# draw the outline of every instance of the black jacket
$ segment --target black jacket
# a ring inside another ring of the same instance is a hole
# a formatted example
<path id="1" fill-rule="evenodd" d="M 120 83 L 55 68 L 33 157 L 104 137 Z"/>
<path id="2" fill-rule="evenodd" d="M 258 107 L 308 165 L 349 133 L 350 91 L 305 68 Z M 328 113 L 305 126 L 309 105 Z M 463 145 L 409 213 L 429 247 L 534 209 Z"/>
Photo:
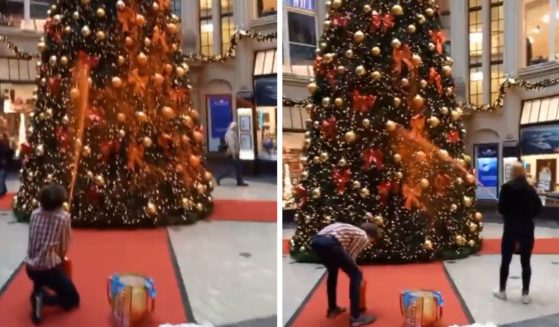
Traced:
<path id="1" fill-rule="evenodd" d="M 7 169 L 10 162 L 14 154 L 14 152 L 6 142 L 0 140 L 0 169 Z"/>
<path id="2" fill-rule="evenodd" d="M 499 212 L 505 217 L 505 224 L 510 223 L 515 223 L 530 222 L 542 211 L 542 203 L 534 187 L 527 182 L 526 178 L 522 177 L 518 177 L 508 182 L 502 186 L 498 206 Z"/>

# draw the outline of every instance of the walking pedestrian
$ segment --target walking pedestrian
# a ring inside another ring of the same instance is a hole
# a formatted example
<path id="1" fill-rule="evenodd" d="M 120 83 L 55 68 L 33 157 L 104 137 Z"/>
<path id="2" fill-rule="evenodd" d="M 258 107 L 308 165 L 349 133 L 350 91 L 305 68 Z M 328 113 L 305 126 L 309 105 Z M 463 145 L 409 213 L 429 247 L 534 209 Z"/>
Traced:
<path id="1" fill-rule="evenodd" d="M 507 300 L 506 285 L 509 273 L 509 267 L 514 253 L 519 251 L 522 270 L 522 303 L 527 304 L 531 302 L 529 291 L 531 275 L 531 268 L 530 261 L 535 239 L 534 234 L 535 225 L 533 219 L 542 211 L 542 203 L 534 187 L 528 183 L 526 176 L 526 172 L 522 163 L 518 162 L 512 166 L 512 180 L 502 186 L 498 206 L 499 212 L 503 215 L 504 221 L 504 228 L 501 246 L 501 252 L 502 256 L 501 261 L 499 290 L 494 293 L 494 296 L 501 300 Z"/>
<path id="2" fill-rule="evenodd" d="M 238 132 L 237 123 L 233 121 L 228 128 L 225 135 L 224 139 L 226 147 L 226 154 L 230 161 L 229 165 L 223 173 L 218 176 L 216 180 L 218 185 L 220 185 L 222 179 L 229 177 L 234 172 L 237 180 L 237 186 L 249 186 L 243 181 L 242 166 L 242 162 L 239 157 L 240 148 Z"/>
<path id="3" fill-rule="evenodd" d="M 362 273 L 356 263 L 357 256 L 366 248 L 369 243 L 377 243 L 381 236 L 380 230 L 375 224 L 369 223 L 365 223 L 358 227 L 350 224 L 338 223 L 334 223 L 321 230 L 311 241 L 311 247 L 314 252 L 322 262 L 326 268 L 328 273 L 327 284 L 328 308 L 327 313 L 327 318 L 334 318 L 346 311 L 346 309 L 338 306 L 336 293 L 338 274 L 338 270 L 342 269 L 350 279 L 350 323 L 351 327 L 368 325 L 374 322 L 376 318 L 374 316 L 361 313 L 360 302 L 360 290 L 363 279 Z"/>

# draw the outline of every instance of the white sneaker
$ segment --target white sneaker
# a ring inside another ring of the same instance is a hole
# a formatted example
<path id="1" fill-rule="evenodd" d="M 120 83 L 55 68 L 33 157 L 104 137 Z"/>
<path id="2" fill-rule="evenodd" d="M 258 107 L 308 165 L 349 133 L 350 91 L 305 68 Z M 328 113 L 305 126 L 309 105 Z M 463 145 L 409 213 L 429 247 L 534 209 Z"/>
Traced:
<path id="1" fill-rule="evenodd" d="M 505 291 L 494 291 L 493 293 L 494 297 L 495 297 L 500 300 L 506 301 L 507 300 L 507 296 Z"/>
<path id="2" fill-rule="evenodd" d="M 526 295 L 522 295 L 522 299 L 521 300 L 523 304 L 529 304 L 531 301 L 531 299 L 529 295 L 527 293 Z"/>

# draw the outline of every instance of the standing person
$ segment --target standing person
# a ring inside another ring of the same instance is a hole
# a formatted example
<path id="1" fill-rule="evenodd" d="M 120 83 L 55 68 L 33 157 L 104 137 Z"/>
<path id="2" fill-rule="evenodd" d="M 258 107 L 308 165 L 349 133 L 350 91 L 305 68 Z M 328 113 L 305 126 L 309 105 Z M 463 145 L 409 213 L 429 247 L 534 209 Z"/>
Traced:
<path id="1" fill-rule="evenodd" d="M 366 248 L 369 243 L 377 243 L 381 236 L 381 231 L 375 224 L 369 223 L 364 223 L 359 228 L 350 224 L 338 223 L 334 223 L 321 230 L 311 241 L 311 247 L 327 269 L 328 273 L 327 286 L 328 305 L 327 318 L 334 318 L 347 310 L 337 306 L 337 300 L 336 291 L 337 285 L 338 269 L 342 269 L 347 274 L 350 279 L 350 312 L 351 316 L 350 321 L 351 326 L 362 326 L 370 324 L 375 321 L 375 316 L 362 314 L 359 305 L 360 293 L 360 289 L 362 282 L 362 273 L 356 263 L 357 256 Z"/>
<path id="2" fill-rule="evenodd" d="M 506 287 L 509 271 L 509 267 L 516 246 L 517 246 L 521 257 L 522 275 L 522 302 L 526 304 L 530 303 L 529 291 L 531 272 L 530 259 L 534 243 L 534 224 L 533 219 L 541 212 L 542 204 L 533 186 L 528 183 L 525 170 L 522 163 L 518 162 L 512 166 L 512 180 L 502 186 L 498 204 L 499 212 L 504 216 L 504 229 L 501 246 L 502 258 L 500 270 L 500 281 L 499 290 L 493 294 L 499 299 L 507 300 Z"/>
<path id="3" fill-rule="evenodd" d="M 10 161 L 11 161 L 14 154 L 14 150 L 10 147 L 10 143 L 9 136 L 5 133 L 0 134 L 0 197 L 4 196 L 8 191 L 6 183 L 7 175 L 8 170 Z"/>
<path id="4" fill-rule="evenodd" d="M 237 182 L 237 186 L 249 186 L 243 181 L 242 170 L 242 162 L 239 157 L 240 148 L 237 123 L 233 121 L 228 128 L 225 135 L 224 140 L 227 147 L 226 154 L 231 160 L 231 164 L 222 174 L 218 176 L 217 180 L 217 184 L 220 185 L 222 179 L 226 178 L 234 172 L 236 176 Z"/>
<path id="5" fill-rule="evenodd" d="M 49 185 L 42 189 L 39 195 L 40 208 L 33 212 L 30 220 L 28 248 L 27 256 L 25 260 L 27 274 L 33 282 L 33 289 L 31 297 L 32 309 L 31 319 L 36 325 L 42 322 L 42 304 L 59 306 L 66 310 L 70 310 L 78 306 L 80 301 L 79 295 L 72 281 L 65 274 L 62 267 L 63 261 L 67 253 L 70 240 L 71 230 L 70 214 L 62 210 L 63 204 L 67 198 L 66 190 L 61 185 Z M 55 295 L 50 295 L 45 292 L 45 288 L 52 290 Z"/>

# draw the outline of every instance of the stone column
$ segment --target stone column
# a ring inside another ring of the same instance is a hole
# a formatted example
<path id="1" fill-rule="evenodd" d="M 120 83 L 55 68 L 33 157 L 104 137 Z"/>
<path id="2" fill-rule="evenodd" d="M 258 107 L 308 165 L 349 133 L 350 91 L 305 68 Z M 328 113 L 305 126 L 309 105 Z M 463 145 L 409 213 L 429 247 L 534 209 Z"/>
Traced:
<path id="1" fill-rule="evenodd" d="M 454 61 L 453 70 L 453 75 L 457 84 L 462 82 L 463 86 L 461 94 L 457 94 L 457 96 L 466 100 L 468 99 L 468 93 L 469 87 L 468 83 L 469 79 L 469 48 L 468 50 L 469 39 L 468 18 L 469 14 L 467 1 L 451 1 L 450 6 L 450 12 L 452 24 L 450 29 L 451 51 L 451 56 Z"/>
<path id="2" fill-rule="evenodd" d="M 213 54 L 216 55 L 222 53 L 222 49 L 221 17 L 221 0 L 213 0 L 212 13 L 213 35 Z"/>
<path id="3" fill-rule="evenodd" d="M 503 65 L 504 73 L 510 75 L 516 75 L 521 67 L 525 66 L 526 58 L 526 42 L 527 42 L 524 31 L 524 21 L 522 18 L 523 6 L 522 1 L 503 1 L 504 19 L 504 52 Z"/>
<path id="4" fill-rule="evenodd" d="M 483 25 L 482 29 L 483 33 L 482 44 L 482 63 L 483 81 L 482 85 L 483 89 L 483 103 L 486 104 L 490 103 L 491 99 L 491 31 L 491 5 L 490 0 L 482 0 L 482 15 Z"/>
<path id="5" fill-rule="evenodd" d="M 557 0 L 550 0 L 550 7 L 551 14 L 550 12 L 549 33 L 549 61 L 555 61 L 556 59 L 556 55 L 557 51 L 555 43 L 556 38 L 557 22 L 558 24 L 557 13 Z"/>

